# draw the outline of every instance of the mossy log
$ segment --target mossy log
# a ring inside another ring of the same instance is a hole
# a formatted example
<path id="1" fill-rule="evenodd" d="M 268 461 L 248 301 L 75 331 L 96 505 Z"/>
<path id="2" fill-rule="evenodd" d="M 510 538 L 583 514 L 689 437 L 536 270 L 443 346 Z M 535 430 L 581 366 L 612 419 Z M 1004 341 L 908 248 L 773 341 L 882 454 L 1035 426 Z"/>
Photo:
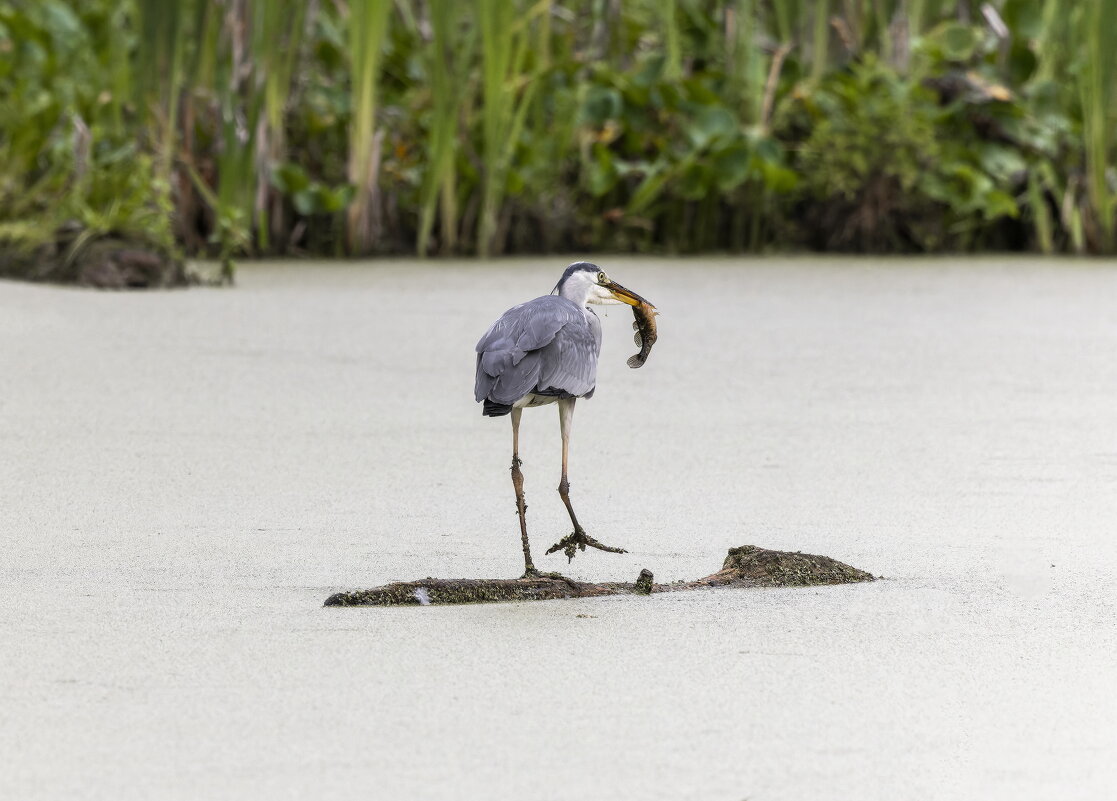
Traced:
<path id="1" fill-rule="evenodd" d="M 656 584 L 650 571 L 643 570 L 635 582 L 584 583 L 555 573 L 514 579 L 429 579 L 394 583 L 375 588 L 334 594 L 325 601 L 325 606 L 385 606 L 451 604 L 592 597 L 625 594 L 641 595 L 718 587 L 742 588 L 812 586 L 874 581 L 871 574 L 825 556 L 770 550 L 750 545 L 730 549 L 721 569 L 717 572 L 694 581 Z"/>
<path id="2" fill-rule="evenodd" d="M 109 236 L 93 240 L 79 247 L 74 247 L 75 232 L 60 228 L 53 241 L 28 249 L 0 241 L 0 277 L 21 279 L 30 281 L 69 284 L 106 289 L 123 289 L 177 287 L 200 283 L 188 271 L 182 259 L 161 251 L 148 243 Z"/>

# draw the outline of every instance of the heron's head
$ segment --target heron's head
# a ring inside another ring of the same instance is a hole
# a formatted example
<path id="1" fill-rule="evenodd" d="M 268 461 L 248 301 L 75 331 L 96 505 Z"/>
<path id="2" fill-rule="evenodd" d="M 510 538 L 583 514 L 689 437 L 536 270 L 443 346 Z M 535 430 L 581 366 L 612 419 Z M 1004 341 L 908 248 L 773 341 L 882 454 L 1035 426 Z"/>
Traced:
<path id="1" fill-rule="evenodd" d="M 621 303 L 634 306 L 647 302 L 642 297 L 612 280 L 600 267 L 588 262 L 577 262 L 568 266 L 552 292 L 581 305 L 589 303 L 600 304 L 614 304 Z"/>

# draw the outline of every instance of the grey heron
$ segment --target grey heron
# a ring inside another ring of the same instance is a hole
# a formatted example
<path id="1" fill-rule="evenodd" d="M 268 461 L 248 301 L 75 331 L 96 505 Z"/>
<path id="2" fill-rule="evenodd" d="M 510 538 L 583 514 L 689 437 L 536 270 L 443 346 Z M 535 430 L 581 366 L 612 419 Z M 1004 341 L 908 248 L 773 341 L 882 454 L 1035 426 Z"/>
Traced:
<path id="1" fill-rule="evenodd" d="M 523 409 L 554 403 L 558 406 L 562 453 L 562 468 L 558 491 L 573 524 L 574 531 L 547 550 L 548 554 L 561 550 L 572 559 L 576 548 L 592 547 L 621 554 L 625 550 L 608 546 L 587 535 L 576 516 L 569 497 L 568 456 L 572 419 L 577 398 L 591 398 L 595 390 L 597 365 L 602 343 L 602 324 L 590 304 L 623 304 L 637 306 L 647 301 L 609 278 L 598 266 L 587 262 L 577 262 L 568 266 L 550 294 L 512 307 L 494 322 L 477 344 L 475 399 L 483 404 L 484 416 L 510 415 L 512 427 L 512 474 L 525 563 L 525 576 L 539 575 L 531 558 L 526 522 L 526 507 L 518 445 L 519 426 Z"/>

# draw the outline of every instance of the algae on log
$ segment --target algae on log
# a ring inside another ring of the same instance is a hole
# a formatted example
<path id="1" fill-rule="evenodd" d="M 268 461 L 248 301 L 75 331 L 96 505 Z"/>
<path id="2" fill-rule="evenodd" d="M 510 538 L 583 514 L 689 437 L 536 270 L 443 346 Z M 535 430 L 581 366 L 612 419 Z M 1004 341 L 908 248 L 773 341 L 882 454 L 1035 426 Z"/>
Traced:
<path id="1" fill-rule="evenodd" d="M 107 289 L 178 287 L 199 283 L 198 279 L 190 275 L 183 261 L 147 243 L 108 236 L 75 247 L 76 236 L 73 231 L 59 229 L 54 240 L 28 250 L 0 241 L 0 277 L 42 282 L 70 284 Z"/>
<path id="2" fill-rule="evenodd" d="M 432 579 L 394 583 L 375 588 L 334 594 L 325 601 L 325 606 L 379 606 L 457 604 L 522 600 L 543 600 L 627 594 L 641 595 L 716 587 L 748 588 L 832 585 L 876 580 L 871 574 L 825 556 L 769 550 L 748 545 L 730 549 L 720 571 L 694 581 L 655 585 L 651 571 L 644 569 L 634 583 L 617 582 L 595 583 L 577 581 L 554 573 L 516 579 Z"/>

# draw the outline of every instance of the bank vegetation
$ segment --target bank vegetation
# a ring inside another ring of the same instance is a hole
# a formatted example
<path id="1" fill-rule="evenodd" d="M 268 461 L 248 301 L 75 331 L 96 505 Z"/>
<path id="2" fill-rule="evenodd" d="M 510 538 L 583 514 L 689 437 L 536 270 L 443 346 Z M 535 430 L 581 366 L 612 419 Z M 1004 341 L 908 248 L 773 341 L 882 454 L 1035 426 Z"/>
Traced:
<path id="1" fill-rule="evenodd" d="M 176 257 L 431 255 L 551 252 L 754 252 L 788 249 L 864 252 L 1023 251 L 1103 254 L 1117 251 L 1117 0 L 1068 3 L 1051 0 L 577 0 L 45 0 L 31 3 L 0 0 L 0 273 L 34 269 L 46 253 L 66 270 L 103 240 Z"/>

